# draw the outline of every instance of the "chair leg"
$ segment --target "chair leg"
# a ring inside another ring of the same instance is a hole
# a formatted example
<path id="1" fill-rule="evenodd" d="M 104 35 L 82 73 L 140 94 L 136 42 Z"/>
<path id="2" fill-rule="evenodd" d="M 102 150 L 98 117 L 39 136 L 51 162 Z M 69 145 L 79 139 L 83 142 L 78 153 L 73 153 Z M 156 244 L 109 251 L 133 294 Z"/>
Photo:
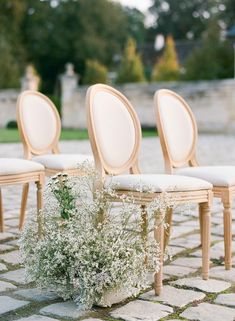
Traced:
<path id="1" fill-rule="evenodd" d="M 169 208 L 166 213 L 165 222 L 168 225 L 167 228 L 164 229 L 164 251 L 167 245 L 168 246 L 171 233 L 172 223 L 173 209 L 171 208 Z"/>
<path id="2" fill-rule="evenodd" d="M 210 255 L 210 223 L 211 219 L 210 214 L 210 207 L 209 203 L 202 203 L 199 205 L 200 209 L 201 221 L 201 226 L 202 224 L 203 228 L 201 232 L 202 250 L 202 276 L 203 280 L 207 280 L 209 275 Z"/>
<path id="3" fill-rule="evenodd" d="M 0 232 L 4 232 L 4 220 L 3 207 L 2 200 L 2 196 L 1 187 L 0 189 Z"/>
<path id="4" fill-rule="evenodd" d="M 19 226 L 19 230 L 22 230 L 24 224 L 25 218 L 26 208 L 28 196 L 29 187 L 29 183 L 27 183 L 23 185 L 22 199 L 21 204 L 20 215 Z"/>
<path id="5" fill-rule="evenodd" d="M 38 235 L 39 239 L 42 238 L 42 221 L 41 212 L 43 204 L 42 193 L 42 183 L 41 181 L 37 181 L 36 183 L 37 189 L 37 213 L 38 229 Z"/>
<path id="6" fill-rule="evenodd" d="M 141 234 L 145 250 L 147 249 L 148 235 L 148 219 L 146 210 L 146 206 L 145 205 L 141 205 L 141 218 L 142 222 L 141 227 Z M 145 264 L 149 263 L 148 262 L 148 258 L 146 254 L 145 259 Z"/>
<path id="7" fill-rule="evenodd" d="M 199 218 L 200 230 L 200 237 L 201 245 L 202 247 L 202 243 L 203 229 L 203 215 L 202 206 L 200 206 L 202 204 L 199 204 Z"/>
<path id="8" fill-rule="evenodd" d="M 154 287 L 155 293 L 156 295 L 160 295 L 163 286 L 162 283 L 163 269 L 163 265 L 164 245 L 164 236 L 163 217 L 164 217 L 161 213 L 157 219 L 156 219 L 155 223 L 154 236 L 156 241 L 158 242 L 160 251 L 160 255 L 159 260 L 160 260 L 159 265 L 159 271 L 155 273 L 154 278 Z"/>
<path id="9" fill-rule="evenodd" d="M 225 268 L 226 270 L 230 270 L 232 265 L 231 261 L 232 253 L 232 216 L 231 201 L 228 193 L 222 199 L 223 204 L 224 208 L 223 214 L 224 228 L 224 239 L 225 259 Z"/>

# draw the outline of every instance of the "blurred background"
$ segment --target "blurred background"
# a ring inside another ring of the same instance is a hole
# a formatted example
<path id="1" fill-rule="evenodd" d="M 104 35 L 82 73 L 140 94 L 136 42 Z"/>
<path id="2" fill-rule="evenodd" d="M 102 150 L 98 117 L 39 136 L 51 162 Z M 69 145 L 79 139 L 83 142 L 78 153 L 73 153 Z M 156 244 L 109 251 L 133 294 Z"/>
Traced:
<path id="1" fill-rule="evenodd" d="M 79 84 L 97 82 L 92 77 L 105 82 L 109 72 L 116 82 L 131 82 L 140 81 L 186 79 L 207 79 L 230 78 L 234 76 L 233 45 L 235 41 L 235 0 L 177 0 L 122 0 L 118 1 L 100 0 L 0 0 L 0 88 L 17 87 L 27 64 L 32 64 L 40 77 L 42 91 L 51 94 L 55 92 L 59 74 L 63 72 L 67 62 L 72 62 L 76 71 L 80 75 Z M 125 59 L 138 53 L 138 57 L 133 62 L 137 71 L 133 70 L 133 76 L 129 70 L 124 70 Z"/>
<path id="2" fill-rule="evenodd" d="M 61 99 L 64 100 L 62 91 L 69 86 L 69 77 L 76 75 L 75 81 L 78 86 L 88 85 L 99 82 L 114 85 L 129 83 L 144 83 L 213 80 L 235 78 L 235 0 L 229 0 L 97 0 L 0 0 L 0 90 L 14 88 L 28 89 L 22 83 L 22 77 L 34 77 L 37 89 L 52 98 L 61 113 Z M 63 73 L 67 74 L 68 86 L 60 82 L 61 78 Z"/>

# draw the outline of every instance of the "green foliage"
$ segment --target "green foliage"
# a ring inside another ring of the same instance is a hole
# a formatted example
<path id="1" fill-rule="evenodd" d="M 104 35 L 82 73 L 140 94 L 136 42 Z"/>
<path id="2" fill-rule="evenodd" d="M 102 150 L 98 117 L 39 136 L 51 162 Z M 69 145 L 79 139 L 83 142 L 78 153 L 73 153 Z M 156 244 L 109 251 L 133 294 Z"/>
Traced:
<path id="1" fill-rule="evenodd" d="M 103 303 L 103 306 L 111 306 L 112 304 L 107 297 L 107 293 L 115 293 L 119 289 L 124 289 L 128 295 L 136 294 L 148 286 L 148 270 L 158 271 L 160 266 L 159 259 L 159 244 L 153 239 L 149 239 L 148 234 L 152 233 L 152 228 L 157 229 L 158 227 L 155 222 L 159 222 L 158 214 L 164 212 L 171 206 L 166 195 L 151 202 L 146 207 L 146 211 L 151 228 L 147 229 L 146 236 L 149 240 L 146 245 L 143 241 L 142 233 L 138 232 L 143 224 L 141 217 L 141 205 L 130 195 L 126 197 L 117 193 L 115 189 L 116 185 L 111 183 L 105 187 L 100 187 L 100 175 L 94 170 L 93 165 L 88 162 L 79 166 L 78 170 L 83 174 L 75 177 L 70 177 L 65 174 L 59 174 L 53 177 L 48 183 L 45 192 L 45 200 L 43 210 L 35 220 L 35 215 L 31 215 L 32 220 L 28 220 L 20 239 L 20 247 L 26 271 L 26 275 L 32 281 L 36 281 L 36 285 L 41 288 L 49 288 L 54 291 L 65 300 L 72 299 L 76 302 L 79 310 L 90 310 L 94 304 Z M 113 210 L 113 200 L 118 201 L 120 205 L 117 212 Z M 42 227 L 42 238 L 38 237 L 38 224 Z M 144 186 L 145 193 L 151 193 L 151 186 Z M 148 267 L 144 262 L 148 256 Z"/>
<path id="2" fill-rule="evenodd" d="M 6 128 L 7 129 L 17 129 L 18 127 L 17 122 L 15 120 L 11 120 L 7 123 Z"/>
<path id="3" fill-rule="evenodd" d="M 152 80 L 155 81 L 170 81 L 177 80 L 179 77 L 179 65 L 175 48 L 174 41 L 172 37 L 173 36 L 168 36 L 166 40 L 166 45 L 163 54 L 159 60 L 158 60 L 154 66 L 152 74 Z"/>
<path id="4" fill-rule="evenodd" d="M 0 71 L 1 69 L 0 76 L 0 87 L 1 89 L 6 88 L 14 88 L 19 87 L 19 81 L 21 74 L 20 70 L 21 70 L 17 60 L 15 58 L 13 50 L 12 50 L 10 42 L 6 39 L 4 35 L 0 33 Z"/>
<path id="5" fill-rule="evenodd" d="M 49 99 L 53 102 L 58 111 L 61 117 L 61 101 L 59 96 L 57 95 L 47 95 Z"/>
<path id="6" fill-rule="evenodd" d="M 220 29 L 216 21 L 211 21 L 208 29 L 204 37 L 202 47 L 195 49 L 186 62 L 185 66 L 186 72 L 183 78 L 186 80 L 215 79 L 219 79 L 228 78 L 233 76 L 233 50 L 231 45 L 229 45 L 227 41 L 221 40 L 220 33 Z"/>
<path id="7" fill-rule="evenodd" d="M 114 68 L 115 58 L 119 56 L 126 41 L 129 36 L 134 37 L 139 44 L 143 44 L 145 36 L 144 15 L 136 9 L 124 8 L 118 3 L 108 0 L 78 0 L 74 1 L 30 0 L 0 0 L 0 88 L 13 87 L 19 86 L 19 79 L 22 75 L 26 65 L 32 63 L 40 75 L 42 82 L 41 91 L 47 94 L 54 92 L 58 77 L 64 70 L 65 64 L 70 60 L 75 66 L 75 70 L 80 74 L 82 83 L 85 70 L 86 60 L 96 60 L 108 67 Z"/>
<path id="8" fill-rule="evenodd" d="M 155 35 L 161 33 L 164 35 L 172 34 L 175 39 L 198 39 L 207 27 L 210 20 L 217 18 L 225 24 L 223 25 L 229 26 L 233 25 L 235 20 L 235 0 L 210 0 L 206 1 L 202 0 L 182 0 L 178 1 L 174 0 L 154 0 L 150 10 L 151 14 L 155 17 L 156 22 L 148 31 L 148 38 L 154 41 Z"/>
<path id="9" fill-rule="evenodd" d="M 19 87 L 19 80 L 24 68 L 25 58 L 26 54 L 23 47 L 22 42 L 21 34 L 19 26 L 21 24 L 23 17 L 23 12 L 25 8 L 24 4 L 17 0 L 10 0 L 6 1 L 0 1 L 0 71 L 0 88 L 12 88 Z"/>
<path id="10" fill-rule="evenodd" d="M 124 50 L 124 54 L 121 63 L 117 79 L 117 83 L 124 83 L 141 82 L 145 81 L 144 70 L 142 62 L 140 56 L 137 54 L 136 49 L 136 43 L 134 39 L 133 38 L 129 38 L 127 42 L 126 46 Z"/>
<path id="11" fill-rule="evenodd" d="M 75 198 L 75 197 L 71 191 L 71 186 L 69 186 L 68 181 L 68 175 L 66 174 L 58 174 L 57 176 L 52 178 L 52 180 L 56 181 L 56 184 L 51 184 L 51 190 L 56 200 L 58 201 L 59 205 L 59 210 L 61 218 L 66 220 L 70 219 L 73 214 L 73 211 L 76 205 Z"/>
<path id="12" fill-rule="evenodd" d="M 31 14 L 26 14 L 23 28 L 25 45 L 29 54 L 29 58 L 35 65 L 43 80 L 43 91 L 52 92 L 57 78 L 58 74 L 63 72 L 65 64 L 70 60 L 75 66 L 75 68 L 83 78 L 85 70 L 85 64 L 86 60 L 96 60 L 103 64 L 108 66 L 113 63 L 113 55 L 121 53 L 121 49 L 127 38 L 128 34 L 128 22 L 127 15 L 120 5 L 111 1 L 105 0 L 88 0 L 66 1 L 58 1 L 58 6 L 51 6 L 51 1 L 27 0 L 29 9 Z"/>
<path id="13" fill-rule="evenodd" d="M 107 83 L 107 68 L 96 60 L 87 60 L 86 64 L 86 68 L 84 77 L 83 82 L 85 84 L 106 83 Z"/>
<path id="14" fill-rule="evenodd" d="M 128 19 L 128 29 L 127 31 L 129 36 L 135 39 L 135 40 L 138 44 L 139 45 L 143 45 L 145 41 L 146 35 L 146 31 L 147 31 L 144 23 L 145 21 L 145 17 L 144 13 L 135 8 L 125 7 L 125 9 L 124 9 Z"/>

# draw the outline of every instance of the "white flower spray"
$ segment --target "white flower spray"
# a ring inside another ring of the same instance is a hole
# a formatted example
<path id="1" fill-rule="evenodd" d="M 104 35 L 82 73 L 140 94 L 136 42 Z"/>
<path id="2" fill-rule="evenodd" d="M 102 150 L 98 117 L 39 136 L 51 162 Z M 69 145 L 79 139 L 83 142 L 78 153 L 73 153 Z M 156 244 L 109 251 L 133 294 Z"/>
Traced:
<path id="1" fill-rule="evenodd" d="M 149 269 L 159 271 L 159 247 L 153 238 L 149 238 L 147 246 L 143 244 L 143 239 L 140 232 L 142 226 L 140 205 L 136 204 L 131 196 L 117 195 L 114 188 L 108 187 L 95 190 L 94 186 L 99 182 L 99 175 L 88 165 L 84 163 L 81 169 L 84 175 L 75 177 L 70 177 L 65 174 L 59 174 L 50 179 L 45 192 L 44 199 L 45 205 L 40 217 L 43 229 L 43 237 L 38 239 L 38 220 L 32 216 L 28 219 L 20 240 L 20 245 L 26 269 L 27 276 L 31 281 L 35 281 L 38 287 L 51 289 L 64 299 L 73 299 L 78 305 L 79 309 L 88 309 L 101 300 L 105 292 L 121 287 L 131 294 L 133 293 L 133 287 L 139 291 L 147 286 L 147 274 Z M 149 232 L 153 231 L 153 223 L 157 213 L 166 209 L 168 205 L 167 197 L 164 196 L 150 203 L 146 208 L 149 219 Z M 148 259 L 148 266 L 144 263 L 147 255 Z M 111 201 L 115 198 L 116 202 Z"/>

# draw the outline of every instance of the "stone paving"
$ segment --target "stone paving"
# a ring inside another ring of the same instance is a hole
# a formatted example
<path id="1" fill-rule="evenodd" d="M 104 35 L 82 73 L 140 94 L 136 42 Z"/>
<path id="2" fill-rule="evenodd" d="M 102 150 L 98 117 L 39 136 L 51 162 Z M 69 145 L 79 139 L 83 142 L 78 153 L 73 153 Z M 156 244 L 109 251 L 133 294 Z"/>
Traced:
<path id="1" fill-rule="evenodd" d="M 135 299 L 129 299 L 120 304 L 116 304 L 111 308 L 102 308 L 94 307 L 92 311 L 82 312 L 78 311 L 74 302 L 63 302 L 54 292 L 37 290 L 34 285 L 26 281 L 17 242 L 19 234 L 17 229 L 21 190 L 19 186 L 3 188 L 3 200 L 6 231 L 0 234 L 0 321 L 57 321 L 74 320 L 91 321 L 116 321 L 120 320 L 131 321 L 183 320 L 214 321 L 235 321 L 235 256 L 233 256 L 233 268 L 229 271 L 224 271 L 223 260 L 222 206 L 215 199 L 212 215 L 212 242 L 210 280 L 204 281 L 200 278 L 201 264 L 201 256 L 198 215 L 195 207 L 185 210 L 177 209 L 174 214 L 173 228 L 169 250 L 172 256 L 172 260 L 165 263 L 164 270 L 164 287 L 162 293 L 159 297 L 155 296 L 151 287 Z M 235 165 L 235 137 L 219 135 L 215 136 L 201 135 L 199 141 L 198 156 L 199 162 L 203 165 L 224 164 Z M 158 138 L 152 137 L 143 140 L 140 163 L 143 172 L 154 173 L 163 172 L 163 161 Z M 69 153 L 91 153 L 88 141 L 71 141 L 69 142 L 61 142 L 61 151 Z M 22 146 L 18 144 L 0 144 L 0 157 L 22 157 Z M 35 188 L 32 184 L 29 195 L 28 208 L 34 207 L 36 203 L 35 194 Z M 235 252 L 235 237 L 233 237 L 233 248 Z M 232 226 L 235 231 L 235 219 Z"/>

